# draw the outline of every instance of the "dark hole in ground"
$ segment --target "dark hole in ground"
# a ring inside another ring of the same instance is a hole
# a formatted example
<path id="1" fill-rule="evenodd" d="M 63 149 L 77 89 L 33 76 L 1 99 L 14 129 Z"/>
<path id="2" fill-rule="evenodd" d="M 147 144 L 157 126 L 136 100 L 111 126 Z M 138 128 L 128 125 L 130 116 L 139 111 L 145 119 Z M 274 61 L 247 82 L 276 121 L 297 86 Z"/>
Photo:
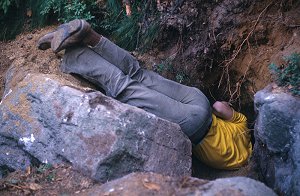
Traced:
<path id="1" fill-rule="evenodd" d="M 162 33 L 160 34 L 158 39 L 156 40 L 164 40 L 157 43 L 155 43 L 155 48 L 159 51 L 167 51 L 173 47 L 173 44 L 178 42 L 178 38 L 179 38 L 181 34 L 180 33 L 176 28 L 170 26 L 170 27 L 167 28 L 163 30 L 161 30 Z"/>
<path id="2" fill-rule="evenodd" d="M 248 164 L 237 170 L 223 170 L 211 168 L 200 161 L 194 156 L 192 158 L 192 176 L 203 179 L 213 180 L 219 178 L 239 176 L 244 176 L 252 178 L 258 180 L 259 178 L 258 174 L 256 170 L 254 160 L 251 158 Z M 233 108 L 238 112 L 244 114 L 247 118 L 248 126 L 247 126 L 251 134 L 251 138 L 252 146 L 254 146 L 254 127 L 255 123 L 256 115 L 254 108 L 254 100 L 253 95 L 249 91 L 249 86 L 253 85 L 249 81 L 245 80 L 241 86 L 240 91 L 239 97 L 232 102 L 231 103 Z M 218 86 L 221 76 L 219 75 L 214 75 L 208 74 L 208 79 L 205 84 L 203 91 L 208 98 L 212 106 L 216 101 L 226 101 L 230 100 L 230 93 L 226 90 L 227 84 L 227 80 L 223 80 L 219 88 Z M 237 74 L 233 71 L 231 71 L 230 75 L 233 76 L 230 81 L 230 85 L 233 90 L 239 78 L 234 77 L 239 74 Z M 222 74 L 222 69 L 217 72 Z"/>
<path id="3" fill-rule="evenodd" d="M 214 180 L 218 178 L 230 177 L 239 176 L 244 176 L 249 177 L 256 180 L 259 180 L 259 176 L 256 170 L 255 164 L 253 158 L 250 158 L 248 164 L 236 170 L 226 170 L 216 169 L 206 165 L 199 160 L 194 156 L 192 158 L 192 176 L 195 177 L 202 179 Z M 241 109 L 240 112 L 247 116 L 248 122 L 248 129 L 250 129 L 252 146 L 254 146 L 254 126 L 255 112 L 253 106 L 253 101 L 251 101 L 240 105 Z M 214 101 L 211 102 L 214 103 Z"/>

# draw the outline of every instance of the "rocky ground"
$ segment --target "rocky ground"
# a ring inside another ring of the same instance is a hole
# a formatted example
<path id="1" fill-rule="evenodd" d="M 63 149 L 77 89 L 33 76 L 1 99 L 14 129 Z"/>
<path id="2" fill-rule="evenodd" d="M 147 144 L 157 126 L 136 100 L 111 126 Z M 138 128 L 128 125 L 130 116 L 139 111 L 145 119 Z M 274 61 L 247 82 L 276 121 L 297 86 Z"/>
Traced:
<path id="1" fill-rule="evenodd" d="M 193 1 L 187 1 L 179 14 L 185 15 L 190 12 L 187 22 L 192 25 L 183 29 L 178 23 L 170 23 L 170 19 L 166 18 L 167 24 L 162 35 L 172 37 L 167 44 L 157 44 L 152 50 L 145 54 L 134 53 L 141 61 L 144 67 L 157 70 L 157 65 L 164 65 L 158 71 L 166 77 L 197 87 L 206 92 L 210 99 L 230 99 L 237 109 L 245 112 L 253 125 L 255 118 L 253 106 L 253 97 L 255 93 L 263 88 L 272 81 L 268 66 L 272 61 L 281 65 L 283 57 L 300 50 L 300 11 L 299 6 L 293 6 L 294 1 L 282 1 L 278 3 L 266 0 L 262 1 L 224 1 L 212 8 Z M 58 66 L 64 53 L 55 54 L 50 51 L 39 51 L 36 47 L 36 42 L 40 36 L 54 29 L 55 25 L 41 29 L 25 32 L 13 40 L 6 42 L 0 42 L 0 96 L 4 90 L 4 80 L 7 69 L 12 64 L 24 71 L 28 70 L 32 73 L 54 74 L 69 81 L 74 84 L 80 86 L 96 88 L 90 84 L 74 76 L 61 73 Z M 4 194 L 38 194 L 79 193 L 94 186 L 94 182 L 75 172 L 68 166 L 54 166 L 50 168 L 28 168 L 26 172 L 15 172 L 0 181 L 0 191 Z M 256 179 L 257 175 L 252 168 L 253 161 L 248 165 L 240 170 L 234 171 L 219 171 L 204 166 L 196 160 L 193 160 L 193 174 L 197 177 L 211 180 L 222 177 L 239 176 L 249 176 Z M 189 10 L 192 8 L 198 11 L 196 15 Z M 173 72 L 166 69 L 171 64 Z M 18 84 L 18 76 L 13 83 Z"/>
<path id="2" fill-rule="evenodd" d="M 91 188 L 95 183 L 89 178 L 82 175 L 75 171 L 69 166 L 63 165 L 51 166 L 47 164 L 37 168 L 28 168 L 26 172 L 17 171 L 11 174 L 6 178 L 4 180 L 0 180 L 0 189 L 1 195 L 29 195 L 33 194 L 40 195 L 48 195 L 69 194 L 80 193 L 85 191 Z"/>

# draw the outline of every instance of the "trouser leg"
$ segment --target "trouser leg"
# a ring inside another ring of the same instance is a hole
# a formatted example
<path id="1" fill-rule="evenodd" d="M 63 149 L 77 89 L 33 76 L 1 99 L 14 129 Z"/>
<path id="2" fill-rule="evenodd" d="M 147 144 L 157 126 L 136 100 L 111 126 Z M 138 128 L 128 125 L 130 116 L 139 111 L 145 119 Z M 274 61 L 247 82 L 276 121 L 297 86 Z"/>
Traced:
<path id="1" fill-rule="evenodd" d="M 112 64 L 118 67 L 123 73 L 132 77 L 140 70 L 139 62 L 137 61 L 135 57 L 134 57 L 125 50 L 121 48 L 112 42 L 108 39 L 102 36 L 100 42 L 96 45 L 97 46 L 90 48 L 97 53 L 106 60 Z"/>
<path id="2" fill-rule="evenodd" d="M 170 80 L 166 79 L 158 74 L 154 72 L 148 70 L 140 69 L 140 71 L 133 77 L 149 88 L 161 93 L 179 102 L 184 104 L 184 107 L 194 107 L 198 111 L 197 118 L 191 118 L 198 120 L 200 125 L 197 130 L 194 130 L 192 134 L 188 135 L 192 142 L 196 145 L 201 141 L 207 132 L 212 121 L 212 110 L 209 102 L 207 98 L 199 89 L 192 87 L 186 86 Z M 180 113 L 180 110 L 176 111 Z"/>
<path id="3" fill-rule="evenodd" d="M 129 75 L 125 75 L 121 70 L 107 61 L 89 48 L 85 47 L 77 47 L 79 48 L 68 49 L 65 54 L 62 65 L 62 71 L 69 73 L 74 73 L 79 74 L 95 83 L 99 85 L 107 91 L 109 95 L 123 102 L 143 109 L 160 117 L 179 124 L 184 132 L 189 136 L 193 135 L 200 128 L 207 124 L 207 120 L 208 112 L 207 108 L 201 107 L 198 105 L 186 104 L 171 98 L 161 93 L 147 87 L 136 80 L 132 79 Z"/>
<path id="4" fill-rule="evenodd" d="M 149 88 L 155 90 L 168 96 L 173 99 L 174 99 L 183 103 L 197 105 L 204 107 L 209 111 L 211 110 L 209 102 L 205 95 L 198 89 L 191 87 L 186 86 L 170 80 L 166 79 L 158 74 L 149 70 L 141 69 L 138 62 L 135 57 L 125 50 L 119 47 L 115 44 L 103 36 L 99 43 L 95 47 L 91 48 L 102 57 L 112 64 L 116 66 L 121 70 L 127 75 L 136 80 L 142 83 Z"/>

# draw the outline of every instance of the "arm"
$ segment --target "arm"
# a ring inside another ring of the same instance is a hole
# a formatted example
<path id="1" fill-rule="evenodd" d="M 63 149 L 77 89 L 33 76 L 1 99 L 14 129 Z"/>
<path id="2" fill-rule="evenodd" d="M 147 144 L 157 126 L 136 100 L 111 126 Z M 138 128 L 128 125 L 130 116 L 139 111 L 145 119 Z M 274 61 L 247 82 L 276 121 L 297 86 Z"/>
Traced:
<path id="1" fill-rule="evenodd" d="M 213 105 L 213 112 L 216 116 L 225 120 L 231 120 L 233 116 L 233 109 L 229 106 L 228 102 L 223 102 L 225 101 L 219 102 L 221 101 L 216 101 Z"/>

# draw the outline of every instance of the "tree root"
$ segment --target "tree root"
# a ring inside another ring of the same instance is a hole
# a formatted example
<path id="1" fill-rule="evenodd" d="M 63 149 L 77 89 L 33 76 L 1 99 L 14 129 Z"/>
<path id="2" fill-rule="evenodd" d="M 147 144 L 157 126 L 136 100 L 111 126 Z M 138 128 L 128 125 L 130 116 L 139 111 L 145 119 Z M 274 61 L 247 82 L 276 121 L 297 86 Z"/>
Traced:
<path id="1" fill-rule="evenodd" d="M 253 60 L 250 46 L 249 39 L 253 34 L 262 16 L 266 11 L 274 2 L 274 0 L 266 6 L 260 13 L 253 26 L 251 30 L 247 35 L 246 37 L 239 46 L 237 50 L 232 56 L 229 60 L 224 60 L 221 64 L 225 63 L 225 65 L 220 67 L 223 67 L 223 70 L 218 86 L 219 89 L 220 87 L 224 77 L 228 78 L 227 79 L 227 84 L 226 89 L 224 93 L 229 92 L 230 98 L 228 102 L 232 103 L 238 100 L 240 96 L 240 92 L 242 84 L 245 82 L 247 73 L 250 67 L 252 60 Z M 243 77 L 236 83 L 234 91 L 231 91 L 231 86 L 230 81 L 229 70 L 230 66 L 240 53 L 245 43 L 247 43 L 247 45 L 251 58 L 251 59 L 248 64 L 246 71 L 244 73 Z"/>

